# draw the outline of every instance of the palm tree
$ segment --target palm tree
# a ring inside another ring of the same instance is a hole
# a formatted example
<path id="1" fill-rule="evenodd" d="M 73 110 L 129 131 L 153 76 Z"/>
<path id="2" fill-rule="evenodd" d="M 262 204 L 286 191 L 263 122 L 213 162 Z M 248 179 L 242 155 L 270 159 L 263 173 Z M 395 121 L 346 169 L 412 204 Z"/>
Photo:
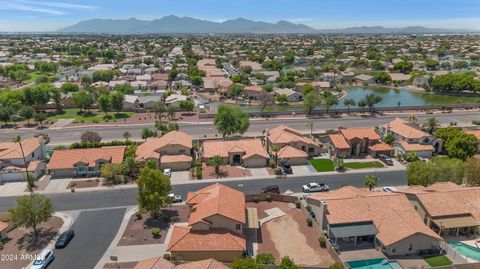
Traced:
<path id="1" fill-rule="evenodd" d="M 364 100 L 363 99 L 359 101 L 357 105 L 362 109 L 362 115 L 364 112 L 364 108 L 367 106 Z"/>
<path id="2" fill-rule="evenodd" d="M 23 146 L 21 142 L 21 138 L 22 137 L 18 136 L 13 139 L 13 142 L 18 143 L 22 154 L 23 161 L 25 168 L 26 179 L 28 186 L 29 192 L 33 193 L 35 191 L 33 190 L 34 184 L 34 179 L 33 177 L 29 175 L 26 160 L 25 154 L 23 148 Z"/>
<path id="3" fill-rule="evenodd" d="M 131 134 L 127 131 L 126 130 L 123 134 L 123 138 L 127 141 L 129 141 L 129 139 L 131 136 Z"/>
<path id="4" fill-rule="evenodd" d="M 167 112 L 166 111 L 166 108 L 164 103 L 162 102 L 157 102 L 154 107 L 155 114 L 158 119 L 159 119 L 160 123 L 163 117 L 163 113 Z"/>
<path id="5" fill-rule="evenodd" d="M 215 173 L 218 175 L 220 172 L 220 166 L 225 164 L 225 163 L 224 159 L 220 156 L 219 155 L 215 155 L 207 161 L 207 165 L 212 166 L 214 166 L 215 169 Z"/>
<path id="6" fill-rule="evenodd" d="M 399 100 L 397 103 L 397 110 L 400 110 L 401 103 Z"/>
<path id="7" fill-rule="evenodd" d="M 310 136 L 313 140 L 313 131 L 314 127 L 314 123 L 313 121 L 311 122 L 307 122 L 306 125 L 308 127 L 310 127 Z"/>
<path id="8" fill-rule="evenodd" d="M 408 117 L 408 121 L 411 123 L 413 123 L 417 122 L 417 116 L 414 114 L 410 114 Z"/>
<path id="9" fill-rule="evenodd" d="M 375 105 L 381 102 L 383 99 L 381 96 L 373 94 L 369 94 L 364 97 L 365 104 L 370 108 L 370 112 L 373 113 L 374 109 L 374 105 Z"/>
<path id="10" fill-rule="evenodd" d="M 278 146 L 273 145 L 271 148 L 272 152 L 274 152 L 275 153 L 274 158 L 275 163 L 275 167 L 277 167 L 278 163 L 278 152 L 280 149 L 280 147 Z"/>
<path id="11" fill-rule="evenodd" d="M 141 168 L 141 163 L 138 161 L 133 157 L 129 156 L 124 160 L 123 165 L 122 163 L 124 175 L 128 176 L 130 180 L 134 179 L 138 173 Z"/>
<path id="12" fill-rule="evenodd" d="M 377 186 L 378 182 L 378 178 L 376 176 L 372 175 L 367 175 L 366 177 L 365 175 L 364 182 L 365 186 L 369 188 L 370 192 L 371 191 Z"/>
<path id="13" fill-rule="evenodd" d="M 431 134 L 433 134 L 440 126 L 439 121 L 434 117 L 427 119 L 423 124 L 422 126 L 424 130 Z"/>
<path id="14" fill-rule="evenodd" d="M 356 104 L 354 100 L 352 99 L 345 99 L 343 103 L 346 107 L 347 105 L 347 113 L 350 113 L 350 106 L 355 106 Z"/>

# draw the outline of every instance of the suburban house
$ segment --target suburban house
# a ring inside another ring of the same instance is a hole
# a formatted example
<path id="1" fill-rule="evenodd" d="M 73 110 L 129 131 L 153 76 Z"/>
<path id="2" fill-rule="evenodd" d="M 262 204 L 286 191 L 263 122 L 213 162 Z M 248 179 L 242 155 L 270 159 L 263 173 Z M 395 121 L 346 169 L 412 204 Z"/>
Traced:
<path id="1" fill-rule="evenodd" d="M 217 183 L 194 192 L 189 192 L 186 199 L 186 203 L 189 207 L 190 212 L 188 226 L 174 226 L 171 238 L 167 249 L 171 254 L 174 259 L 182 261 L 195 261 L 212 258 L 224 262 L 230 262 L 242 256 L 246 250 L 246 244 L 245 233 L 249 228 L 247 222 L 247 216 L 245 204 L 245 197 L 243 193 L 221 184 Z"/>
<path id="2" fill-rule="evenodd" d="M 330 145 L 330 149 L 331 155 L 344 158 L 352 156 L 358 156 L 368 154 L 375 157 L 379 154 L 383 154 L 393 156 L 394 152 L 393 147 L 382 142 L 380 137 L 373 128 L 355 128 L 349 129 L 345 128 L 341 128 L 339 134 L 333 134 L 329 136 L 331 142 Z"/>
<path id="3" fill-rule="evenodd" d="M 416 153 L 421 158 L 430 158 L 434 152 L 440 153 L 442 149 L 443 140 L 439 139 L 432 135 L 423 131 L 415 124 L 410 123 L 400 118 L 397 118 L 392 121 L 380 127 L 380 132 L 383 137 L 392 134 L 395 139 L 394 146 L 397 155 L 400 154 L 406 154 L 412 152 Z"/>
<path id="4" fill-rule="evenodd" d="M 274 94 L 277 95 L 286 95 L 287 97 L 288 102 L 296 102 L 303 101 L 303 95 L 300 93 L 291 89 L 287 88 L 279 88 L 274 90 Z"/>
<path id="5" fill-rule="evenodd" d="M 447 182 L 440 182 L 427 187 L 419 186 L 412 186 L 406 189 L 397 191 L 405 194 L 410 200 L 418 214 L 425 224 L 440 235 L 444 236 L 448 235 L 452 236 L 467 235 L 474 231 L 480 227 L 480 188 L 476 187 L 466 187 Z"/>
<path id="6" fill-rule="evenodd" d="M 244 87 L 242 91 L 245 98 L 255 100 L 257 100 L 263 90 L 262 86 L 258 85 L 251 85 L 253 86 L 248 86 Z"/>
<path id="7" fill-rule="evenodd" d="M 178 265 L 162 257 L 156 257 L 151 259 L 143 260 L 138 262 L 133 269 L 227 269 L 230 268 L 214 259 L 208 259 L 191 262 L 183 263 Z"/>
<path id="8" fill-rule="evenodd" d="M 202 143 L 201 152 L 204 161 L 207 161 L 217 155 L 223 158 L 225 163 L 236 166 L 241 165 L 245 167 L 263 167 L 267 166 L 267 162 L 270 157 L 263 147 L 261 139 L 240 139 L 238 140 L 207 140 Z"/>
<path id="9" fill-rule="evenodd" d="M 125 150 L 125 147 L 121 146 L 121 147 L 88 148 L 84 149 L 55 150 L 47 166 L 48 172 L 53 178 L 67 178 L 81 176 L 99 176 L 101 167 L 106 163 L 119 164 L 123 162 Z"/>
<path id="10" fill-rule="evenodd" d="M 272 146 L 277 146 L 282 149 L 278 152 L 280 159 L 287 159 L 290 164 L 302 164 L 306 163 L 306 159 L 310 156 L 315 156 L 320 154 L 322 150 L 322 144 L 313 139 L 308 137 L 304 135 L 298 131 L 285 125 L 281 125 L 272 129 L 267 132 L 267 146 L 270 151 Z M 299 150 L 304 152 L 307 155 L 299 153 Z M 287 146 L 290 146 L 284 150 L 283 148 Z"/>
<path id="11" fill-rule="evenodd" d="M 388 256 L 415 254 L 423 250 L 438 249 L 441 237 L 427 227 L 422 221 L 406 196 L 400 193 L 373 192 L 350 186 L 346 186 L 337 190 L 308 197 L 306 201 L 316 215 L 316 221 L 321 229 L 326 231 L 329 240 L 341 249 L 367 248 L 376 246 Z"/>
<path id="12" fill-rule="evenodd" d="M 175 170 L 186 170 L 190 169 L 192 162 L 192 137 L 180 131 L 172 131 L 164 135 L 147 141 L 138 146 L 136 152 L 136 160 L 146 161 L 151 160 L 154 160 L 161 169 L 169 168 Z"/>
<path id="13" fill-rule="evenodd" d="M 43 137 L 36 138 L 32 137 L 24 140 L 19 143 L 15 142 L 0 142 L 0 181 L 12 181 L 25 180 L 26 176 L 25 167 L 26 167 L 30 175 L 33 175 L 35 179 L 36 179 L 45 173 L 45 165 L 44 161 L 45 157 L 45 145 Z M 23 154 L 21 153 L 23 148 Z M 25 156 L 25 161 L 23 157 L 23 156 Z"/>
<path id="14" fill-rule="evenodd" d="M 244 68 L 248 66 L 250 66 L 254 72 L 257 71 L 261 71 L 263 69 L 260 63 L 259 63 L 252 61 L 240 61 L 239 64 L 240 68 Z"/>
<path id="15" fill-rule="evenodd" d="M 359 83 L 364 83 L 371 84 L 375 83 L 375 80 L 373 76 L 368 75 L 364 74 L 361 74 L 354 77 L 354 80 Z"/>

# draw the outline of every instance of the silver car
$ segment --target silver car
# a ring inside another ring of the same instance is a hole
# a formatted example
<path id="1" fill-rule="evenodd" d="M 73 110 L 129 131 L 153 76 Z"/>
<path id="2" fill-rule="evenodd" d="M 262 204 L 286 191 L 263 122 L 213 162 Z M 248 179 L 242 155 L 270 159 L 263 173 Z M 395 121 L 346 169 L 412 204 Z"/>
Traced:
<path id="1" fill-rule="evenodd" d="M 52 250 L 48 249 L 44 249 L 36 258 L 33 262 L 31 267 L 29 268 L 32 269 L 43 269 L 47 268 L 50 263 L 54 260 L 54 255 Z"/>

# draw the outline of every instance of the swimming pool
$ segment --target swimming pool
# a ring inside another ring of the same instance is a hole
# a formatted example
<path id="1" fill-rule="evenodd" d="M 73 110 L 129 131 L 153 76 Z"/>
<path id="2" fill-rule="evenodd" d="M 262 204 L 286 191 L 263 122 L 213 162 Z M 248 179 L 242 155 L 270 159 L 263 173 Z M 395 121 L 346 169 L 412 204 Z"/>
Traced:
<path id="1" fill-rule="evenodd" d="M 471 258 L 480 261 L 480 248 L 478 248 L 465 244 L 461 242 L 453 241 L 454 242 L 449 242 L 448 245 L 453 248 L 456 252 L 469 258 Z"/>
<path id="2" fill-rule="evenodd" d="M 387 259 L 383 259 L 379 258 L 381 259 L 362 260 L 347 262 L 348 267 L 352 269 L 402 269 L 402 268 L 398 262 L 394 261 L 388 261 Z"/>

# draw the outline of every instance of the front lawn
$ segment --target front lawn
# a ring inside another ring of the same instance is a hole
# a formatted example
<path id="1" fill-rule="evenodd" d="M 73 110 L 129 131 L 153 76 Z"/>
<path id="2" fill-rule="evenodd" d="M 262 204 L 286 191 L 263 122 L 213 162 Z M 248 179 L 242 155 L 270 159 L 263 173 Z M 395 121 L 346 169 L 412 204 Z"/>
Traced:
<path id="1" fill-rule="evenodd" d="M 334 168 L 333 161 L 329 159 L 311 159 L 313 160 L 309 160 L 310 164 L 315 168 L 317 172 L 327 172 L 334 171 Z"/>
<path id="2" fill-rule="evenodd" d="M 436 256 L 426 257 L 425 260 L 431 267 L 447 266 L 452 264 L 452 261 L 447 257 L 443 255 L 438 255 L 440 256 Z"/>
<path id="3" fill-rule="evenodd" d="M 383 168 L 384 166 L 381 162 L 377 161 L 372 161 L 370 162 L 358 162 L 344 163 L 344 167 L 350 169 L 358 169 L 375 168 Z"/>
<path id="4" fill-rule="evenodd" d="M 128 118 L 134 114 L 134 112 L 123 112 L 119 113 L 113 112 L 109 112 L 107 116 L 105 113 L 99 112 L 93 112 L 93 111 L 89 113 L 79 114 L 80 109 L 76 108 L 69 108 L 63 110 L 59 112 L 52 113 L 48 115 L 47 120 L 52 121 L 63 119 L 73 119 L 80 123 L 87 122 L 100 122 L 117 120 L 124 119 Z"/>

